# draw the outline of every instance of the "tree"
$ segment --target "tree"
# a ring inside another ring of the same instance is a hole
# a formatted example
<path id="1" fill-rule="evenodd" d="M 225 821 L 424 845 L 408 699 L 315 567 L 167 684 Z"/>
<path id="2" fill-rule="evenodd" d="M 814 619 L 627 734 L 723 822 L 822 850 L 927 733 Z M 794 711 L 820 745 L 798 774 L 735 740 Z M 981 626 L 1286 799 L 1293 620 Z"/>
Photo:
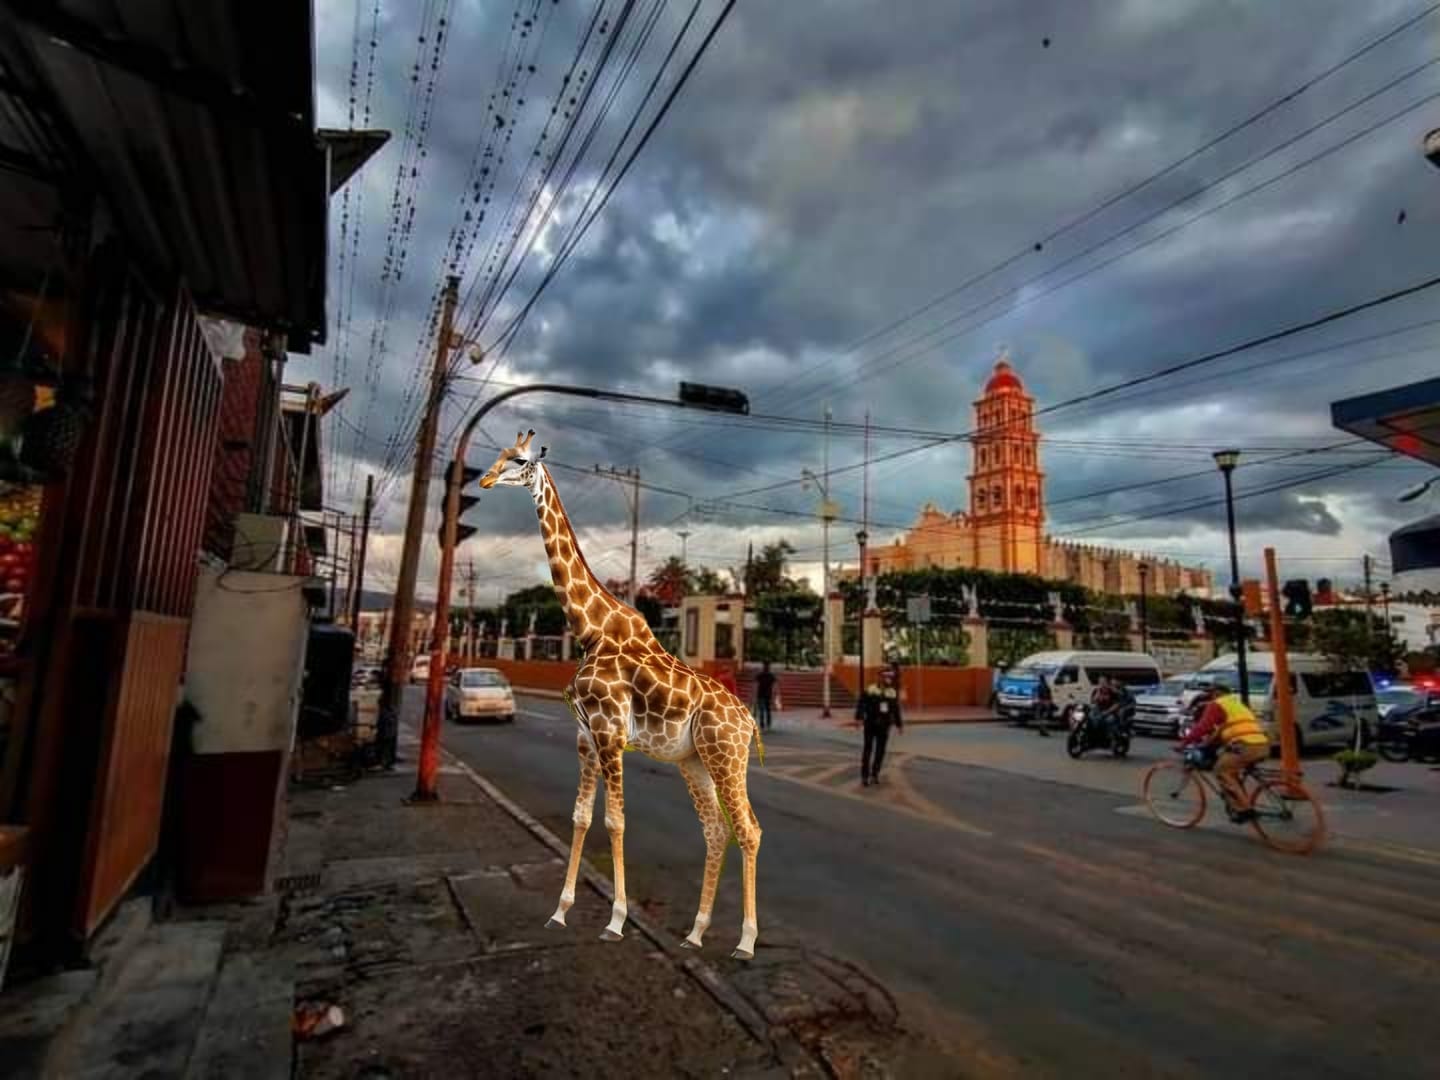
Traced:
<path id="1" fill-rule="evenodd" d="M 695 570 L 690 594 L 697 595 L 723 595 L 729 593 L 731 589 L 722 575 L 707 567 L 703 567 Z"/>
<path id="2" fill-rule="evenodd" d="M 669 607 L 677 606 L 684 597 L 695 590 L 695 573 L 678 557 L 673 556 L 652 572 L 646 586 L 647 590 L 663 605 Z"/>
<path id="3" fill-rule="evenodd" d="M 1403 653 L 1403 647 L 1383 620 L 1373 614 L 1368 617 L 1362 609 L 1335 608 L 1320 612 L 1314 617 L 1310 647 L 1328 658 L 1335 668 L 1393 673 Z"/>
<path id="4" fill-rule="evenodd" d="M 535 617 L 535 632 L 546 637 L 564 633 L 566 622 L 562 605 L 552 584 L 540 584 L 521 589 L 507 596 L 503 609 L 504 616 L 508 621 L 508 629 L 512 635 L 523 635 L 528 631 L 532 612 Z"/>
<path id="5" fill-rule="evenodd" d="M 748 562 L 744 577 L 745 594 L 751 597 L 794 590 L 795 584 L 786 575 L 786 561 L 797 550 L 787 541 L 783 539 L 775 543 L 765 545 L 760 554 Z"/>

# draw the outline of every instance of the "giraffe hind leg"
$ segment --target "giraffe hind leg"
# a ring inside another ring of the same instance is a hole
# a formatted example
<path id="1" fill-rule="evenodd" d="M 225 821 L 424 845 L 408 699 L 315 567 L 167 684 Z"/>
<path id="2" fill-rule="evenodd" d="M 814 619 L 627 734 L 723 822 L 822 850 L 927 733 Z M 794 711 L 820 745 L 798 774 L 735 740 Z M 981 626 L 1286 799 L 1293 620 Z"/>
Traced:
<path id="1" fill-rule="evenodd" d="M 746 710 L 738 708 L 704 720 L 696 737 L 697 749 L 708 772 L 713 779 L 721 803 L 728 814 L 735 838 L 742 853 L 743 915 L 741 940 L 731 957 L 752 960 L 758 929 L 756 902 L 756 872 L 761 830 L 748 798 L 747 777 L 749 738 L 753 725 Z"/>
<path id="2" fill-rule="evenodd" d="M 678 762 L 689 791 L 702 827 L 706 844 L 706 861 L 698 910 L 690 933 L 682 942 L 682 947 L 701 949 L 703 935 L 710 924 L 714 900 L 730 834 L 713 780 L 697 754 Z"/>

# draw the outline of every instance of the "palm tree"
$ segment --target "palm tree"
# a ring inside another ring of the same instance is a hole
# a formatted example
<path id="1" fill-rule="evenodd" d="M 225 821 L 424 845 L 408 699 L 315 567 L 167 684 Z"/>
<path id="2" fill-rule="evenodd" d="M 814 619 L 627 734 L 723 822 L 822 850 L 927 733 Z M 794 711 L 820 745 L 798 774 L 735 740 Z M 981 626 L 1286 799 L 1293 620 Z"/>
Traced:
<path id="1" fill-rule="evenodd" d="M 647 583 L 648 591 L 666 607 L 675 607 L 688 594 L 693 591 L 694 574 L 679 557 L 672 556 L 652 572 Z"/>

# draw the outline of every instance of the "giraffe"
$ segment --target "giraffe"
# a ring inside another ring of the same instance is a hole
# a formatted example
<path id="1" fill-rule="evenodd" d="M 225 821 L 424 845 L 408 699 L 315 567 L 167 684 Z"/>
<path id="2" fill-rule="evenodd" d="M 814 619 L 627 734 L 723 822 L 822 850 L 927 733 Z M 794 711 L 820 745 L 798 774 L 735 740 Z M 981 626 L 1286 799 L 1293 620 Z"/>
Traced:
<path id="1" fill-rule="evenodd" d="M 610 837 L 614 867 L 614 899 L 611 919 L 600 938 L 620 941 L 627 914 L 623 854 L 624 816 L 623 751 L 634 748 L 657 760 L 676 764 L 689 790 L 706 842 L 706 860 L 698 912 L 682 946 L 699 950 L 709 925 L 724 854 L 732 833 L 742 853 L 743 915 L 741 939 L 732 957 L 752 960 L 758 931 L 755 882 L 761 830 L 746 793 L 751 733 L 759 739 L 757 726 L 746 705 L 713 678 L 692 670 L 662 647 L 638 613 L 615 598 L 599 583 L 584 558 L 547 466 L 542 463 L 547 447 L 531 456 L 532 429 L 502 451 L 480 482 L 481 487 L 512 486 L 527 488 L 534 502 L 553 582 L 573 635 L 586 653 L 563 696 L 576 719 L 580 778 L 574 812 L 571 852 L 558 907 L 546 926 L 560 929 L 573 902 L 584 839 L 591 821 L 598 777 L 604 774 L 605 824 Z"/>

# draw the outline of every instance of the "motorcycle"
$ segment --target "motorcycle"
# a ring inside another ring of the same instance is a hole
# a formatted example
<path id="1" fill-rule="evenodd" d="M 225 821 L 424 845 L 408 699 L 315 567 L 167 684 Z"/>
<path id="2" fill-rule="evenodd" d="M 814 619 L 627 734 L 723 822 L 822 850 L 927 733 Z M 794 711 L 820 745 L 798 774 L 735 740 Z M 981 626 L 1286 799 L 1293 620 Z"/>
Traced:
<path id="1" fill-rule="evenodd" d="M 1432 709 L 1427 715 L 1418 713 L 1412 715 L 1390 716 L 1381 722 L 1374 741 L 1376 749 L 1381 757 L 1392 763 L 1402 763 L 1413 759 L 1426 762 L 1440 761 L 1440 723 L 1436 723 L 1435 713 Z"/>
<path id="2" fill-rule="evenodd" d="M 1094 707 L 1085 703 L 1069 706 L 1067 713 L 1069 732 L 1065 749 L 1071 758 L 1078 759 L 1090 749 L 1109 749 L 1116 758 L 1124 758 L 1129 752 L 1132 732 L 1131 719 L 1123 710 L 1115 710 L 1103 721 Z"/>

